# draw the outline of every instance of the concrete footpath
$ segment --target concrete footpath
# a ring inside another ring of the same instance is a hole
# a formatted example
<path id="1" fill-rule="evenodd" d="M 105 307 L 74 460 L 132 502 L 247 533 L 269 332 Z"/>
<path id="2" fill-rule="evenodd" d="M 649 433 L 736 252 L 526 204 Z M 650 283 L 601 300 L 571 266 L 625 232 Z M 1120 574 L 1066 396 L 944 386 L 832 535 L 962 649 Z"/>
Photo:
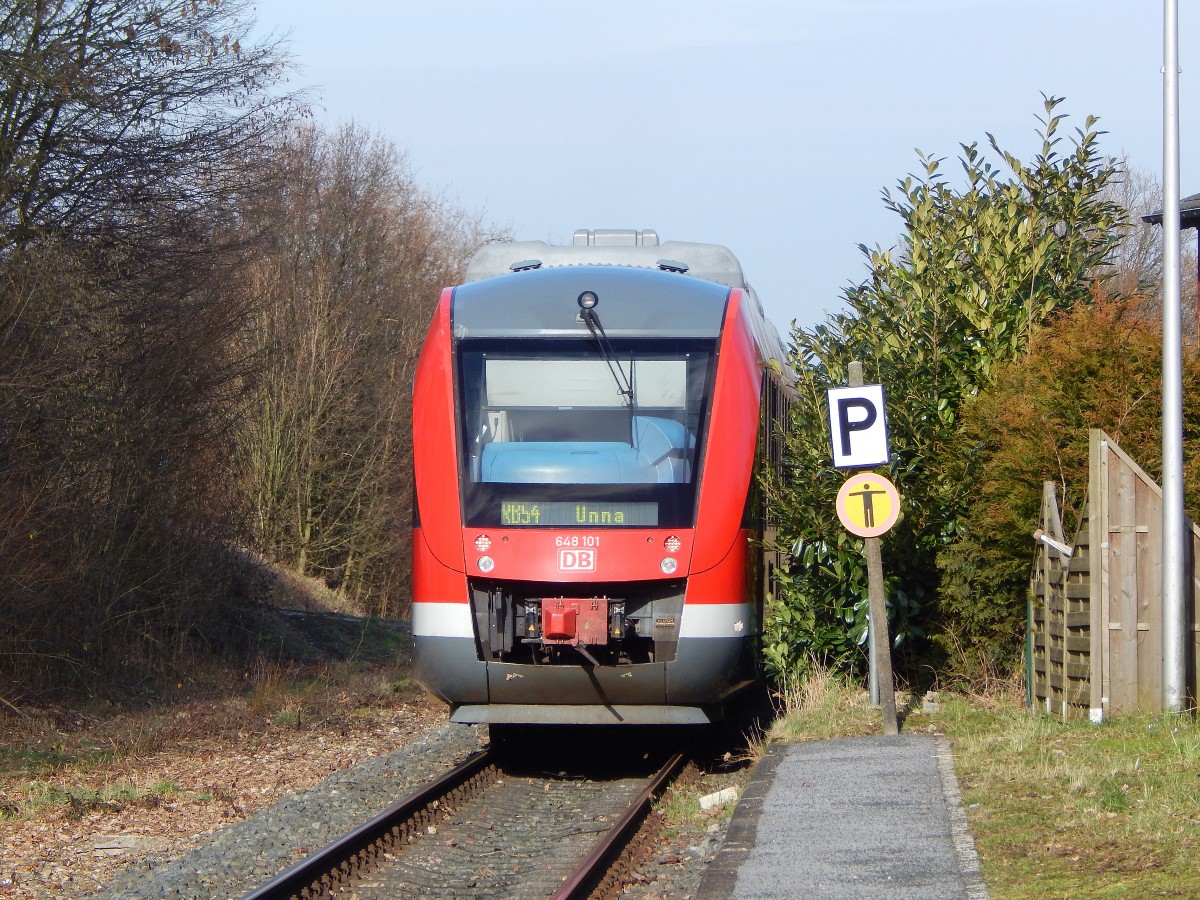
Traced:
<path id="1" fill-rule="evenodd" d="M 986 900 L 987 894 L 965 818 L 947 740 L 937 735 L 903 734 L 891 737 L 852 738 L 787 745 L 772 745 L 759 763 L 738 804 L 721 849 L 704 876 L 696 900 L 749 900 L 755 898 L 910 898 Z"/>

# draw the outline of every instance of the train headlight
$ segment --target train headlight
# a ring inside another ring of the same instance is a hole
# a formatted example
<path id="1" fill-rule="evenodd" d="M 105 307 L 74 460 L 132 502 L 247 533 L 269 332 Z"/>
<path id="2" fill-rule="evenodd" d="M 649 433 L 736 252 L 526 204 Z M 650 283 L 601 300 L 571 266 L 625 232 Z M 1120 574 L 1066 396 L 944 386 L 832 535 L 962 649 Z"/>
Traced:
<path id="1" fill-rule="evenodd" d="M 675 553 L 681 548 L 681 540 L 676 536 L 672 535 L 667 538 L 664 543 L 664 546 L 668 553 Z"/>
<path id="2" fill-rule="evenodd" d="M 480 556 L 477 562 L 479 570 L 484 573 L 490 573 L 494 568 L 495 564 L 493 559 L 489 556 Z"/>
<path id="3" fill-rule="evenodd" d="M 663 573 L 669 575 L 674 573 L 677 568 L 677 561 L 672 557 L 664 557 L 660 562 L 660 568 Z"/>
<path id="4" fill-rule="evenodd" d="M 475 548 L 481 553 L 485 553 L 491 546 L 491 539 L 485 534 L 481 534 L 475 539 L 474 544 Z"/>
<path id="5" fill-rule="evenodd" d="M 598 295 L 592 291 L 584 291 L 578 296 L 577 301 L 580 308 L 586 310 L 590 310 L 597 306 L 598 302 Z"/>

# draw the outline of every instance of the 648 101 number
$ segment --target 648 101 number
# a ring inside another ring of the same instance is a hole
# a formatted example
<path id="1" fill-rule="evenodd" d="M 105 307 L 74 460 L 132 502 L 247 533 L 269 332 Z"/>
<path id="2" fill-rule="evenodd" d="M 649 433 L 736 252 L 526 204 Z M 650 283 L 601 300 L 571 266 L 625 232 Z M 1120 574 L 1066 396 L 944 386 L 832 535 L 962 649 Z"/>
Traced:
<path id="1" fill-rule="evenodd" d="M 595 535 L 558 535 L 555 540 L 556 547 L 568 547 L 573 548 L 578 547 L 595 548 L 599 546 L 600 542 L 599 536 Z"/>

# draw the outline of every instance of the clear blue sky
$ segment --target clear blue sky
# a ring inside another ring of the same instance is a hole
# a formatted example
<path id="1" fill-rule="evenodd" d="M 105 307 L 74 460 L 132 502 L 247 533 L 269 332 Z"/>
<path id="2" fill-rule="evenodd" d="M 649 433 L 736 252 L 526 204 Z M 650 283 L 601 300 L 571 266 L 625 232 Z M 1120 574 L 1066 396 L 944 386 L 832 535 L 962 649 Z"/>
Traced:
<path id="1" fill-rule="evenodd" d="M 988 131 L 1020 158 L 1032 157 L 1042 92 L 1067 97 L 1064 109 L 1080 127 L 1088 113 L 1101 117 L 1105 150 L 1154 175 L 1162 171 L 1162 3 L 1157 0 L 688 0 L 395 0 L 257 0 L 259 30 L 288 36 L 299 71 L 292 84 L 313 87 L 319 120 L 332 125 L 351 120 L 388 136 L 406 154 L 419 180 L 523 238 L 567 242 L 576 227 L 655 228 L 663 238 L 721 243 L 733 250 L 783 333 L 792 319 L 809 326 L 840 307 L 842 289 L 867 274 L 857 244 L 892 246 L 900 220 L 882 208 L 880 192 L 916 169 L 915 147 L 955 160 L 960 142 L 985 141 Z M 1196 3 L 1180 0 L 1181 193 L 1200 192 L 1200 115 L 1187 116 L 1200 95 L 1200 13 Z"/>

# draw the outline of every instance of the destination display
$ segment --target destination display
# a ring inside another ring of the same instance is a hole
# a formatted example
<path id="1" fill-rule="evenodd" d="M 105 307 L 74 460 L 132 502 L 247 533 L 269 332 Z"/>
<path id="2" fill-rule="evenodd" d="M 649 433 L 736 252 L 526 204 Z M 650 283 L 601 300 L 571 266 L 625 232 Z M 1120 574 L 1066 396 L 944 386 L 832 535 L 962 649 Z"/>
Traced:
<path id="1" fill-rule="evenodd" d="M 658 526 L 658 504 L 653 502 L 554 501 L 537 501 L 511 500 L 501 502 L 500 525 L 506 526 L 594 527 L 599 526 Z"/>

